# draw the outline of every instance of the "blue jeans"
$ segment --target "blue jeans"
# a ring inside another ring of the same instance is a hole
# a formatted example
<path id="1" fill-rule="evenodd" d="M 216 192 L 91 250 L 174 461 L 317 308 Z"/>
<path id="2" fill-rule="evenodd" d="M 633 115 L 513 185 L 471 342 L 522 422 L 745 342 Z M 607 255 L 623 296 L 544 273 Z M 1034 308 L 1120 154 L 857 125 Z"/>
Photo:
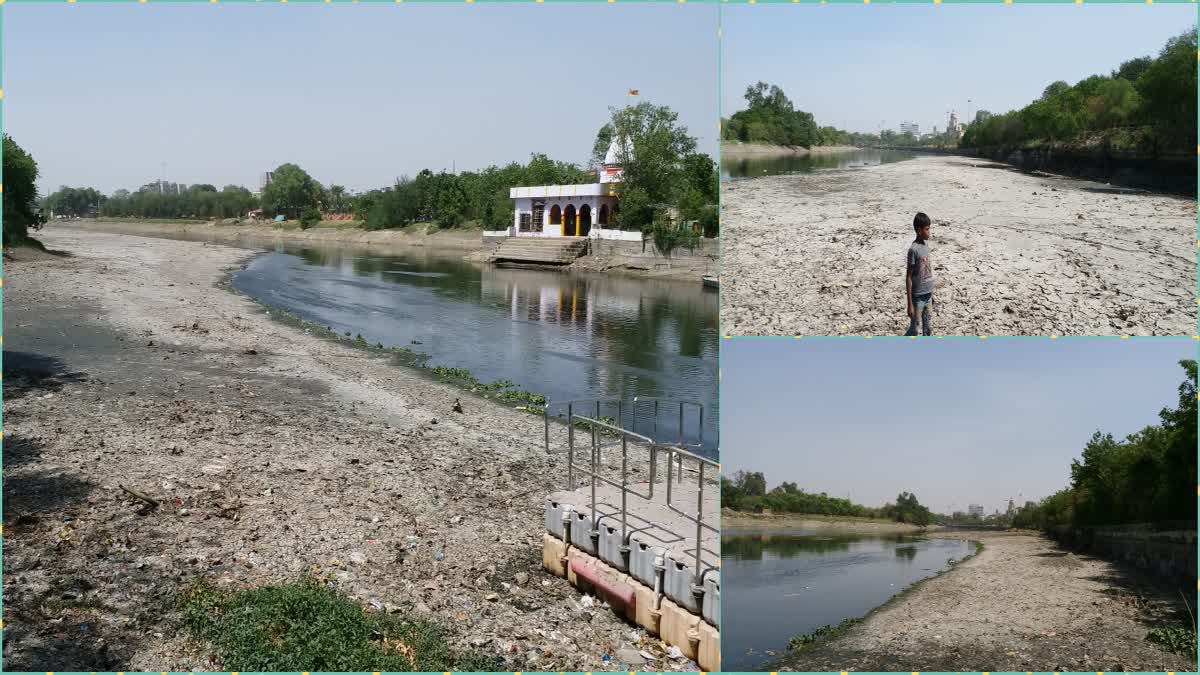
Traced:
<path id="1" fill-rule="evenodd" d="M 922 325 L 922 335 L 927 336 L 931 335 L 931 317 L 932 293 L 927 294 L 913 295 L 913 301 L 914 313 L 905 336 L 914 336 L 918 335 L 918 320 Z"/>

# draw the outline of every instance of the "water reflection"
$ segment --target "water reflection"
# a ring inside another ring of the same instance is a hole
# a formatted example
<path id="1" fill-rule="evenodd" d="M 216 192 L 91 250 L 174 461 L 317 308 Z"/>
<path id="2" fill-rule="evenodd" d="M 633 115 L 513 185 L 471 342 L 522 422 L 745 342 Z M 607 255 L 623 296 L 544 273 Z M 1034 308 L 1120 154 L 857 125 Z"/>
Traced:
<path id="1" fill-rule="evenodd" d="M 280 245 L 234 276 L 233 285 L 242 292 L 340 332 L 360 333 L 369 343 L 408 347 L 431 355 L 430 364 L 468 368 L 482 381 L 510 380 L 523 389 L 540 392 L 553 399 L 639 396 L 696 400 L 705 404 L 706 447 L 716 447 L 717 411 L 716 369 L 718 348 L 717 296 L 697 283 L 655 281 L 553 271 L 496 268 L 464 262 L 461 256 L 421 249 L 385 255 L 342 248 Z"/>
<path id="2" fill-rule="evenodd" d="M 807 173 L 821 169 L 838 169 L 857 168 L 901 161 L 915 157 L 913 153 L 894 150 L 859 149 L 854 151 L 797 155 L 754 157 L 722 156 L 721 162 L 723 179 L 749 178 L 780 174 Z"/>
<path id="3" fill-rule="evenodd" d="M 794 529 L 763 531 L 726 531 L 722 538 L 723 634 L 723 664 L 729 671 L 758 671 L 773 655 L 783 653 L 790 638 L 828 624 L 836 624 L 847 618 L 860 617 L 916 581 L 948 568 L 951 560 L 964 558 L 972 549 L 970 542 L 909 535 L 871 535 Z"/>

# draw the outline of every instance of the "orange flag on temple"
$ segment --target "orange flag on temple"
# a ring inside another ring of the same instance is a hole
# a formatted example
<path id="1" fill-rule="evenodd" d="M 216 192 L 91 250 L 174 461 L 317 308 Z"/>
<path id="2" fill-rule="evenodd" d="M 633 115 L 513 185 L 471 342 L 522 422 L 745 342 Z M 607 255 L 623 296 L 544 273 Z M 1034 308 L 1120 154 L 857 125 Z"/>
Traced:
<path id="1" fill-rule="evenodd" d="M 629 95 L 632 96 L 637 96 L 638 94 L 638 90 L 636 89 L 630 89 L 629 91 Z"/>

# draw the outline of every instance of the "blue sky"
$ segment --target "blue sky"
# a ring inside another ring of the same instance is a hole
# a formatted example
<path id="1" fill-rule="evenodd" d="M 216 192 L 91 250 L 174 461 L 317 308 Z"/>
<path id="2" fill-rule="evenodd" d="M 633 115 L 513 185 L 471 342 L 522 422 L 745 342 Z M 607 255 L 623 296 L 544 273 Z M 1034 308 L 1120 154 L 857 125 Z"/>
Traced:
<path id="1" fill-rule="evenodd" d="M 918 121 L 923 133 L 935 125 L 944 130 L 950 108 L 965 118 L 969 108 L 1003 112 L 1025 106 L 1056 79 L 1073 83 L 1096 73 L 1106 74 L 1129 58 L 1157 54 L 1168 39 L 1195 26 L 1195 5 L 1095 4 L 1077 5 L 880 5 L 732 5 L 723 7 L 722 102 L 724 116 L 746 107 L 742 97 L 746 86 L 760 80 L 780 85 L 798 107 L 814 114 L 819 124 L 877 133 L 881 122 L 895 130 L 901 121 Z"/>
<path id="2" fill-rule="evenodd" d="M 670 106 L 710 155 L 716 153 L 717 69 L 716 7 L 678 4 L 503 5 L 331 4 L 60 4 L 6 5 L 3 24 L 4 128 L 39 161 L 43 190 L 64 184 L 93 186 L 104 191 L 136 187 L 158 177 L 165 161 L 168 181 L 244 184 L 256 190 L 260 173 L 287 161 L 297 162 L 320 180 L 363 190 L 388 184 L 398 175 L 424 169 L 477 169 L 492 163 L 524 161 L 536 150 L 565 161 L 586 162 L 598 128 L 608 119 L 608 107 L 627 104 L 629 88 L 639 89 L 642 100 Z"/>
<path id="3" fill-rule="evenodd" d="M 770 486 L 793 480 L 804 490 L 846 497 L 866 505 L 881 505 L 903 491 L 915 492 L 922 503 L 942 512 L 980 502 L 990 511 L 1005 506 L 1009 498 L 1034 501 L 1069 485 L 1069 466 L 1096 429 L 1120 437 L 1157 422 L 1160 409 L 1178 404 L 1177 387 L 1185 376 L 1177 361 L 1196 358 L 1197 342 L 1191 338 L 1109 339 L 938 339 L 723 339 L 722 344 L 721 438 L 723 471 L 763 470 Z"/>

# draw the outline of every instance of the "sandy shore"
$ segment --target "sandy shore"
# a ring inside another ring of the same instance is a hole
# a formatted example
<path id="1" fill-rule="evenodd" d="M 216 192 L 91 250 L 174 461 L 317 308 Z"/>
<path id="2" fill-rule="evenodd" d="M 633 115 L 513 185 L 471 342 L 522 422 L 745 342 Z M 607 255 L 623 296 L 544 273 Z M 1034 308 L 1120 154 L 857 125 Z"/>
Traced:
<path id="1" fill-rule="evenodd" d="M 816 146 L 809 148 L 797 146 L 783 146 L 758 143 L 737 143 L 723 142 L 720 151 L 723 156 L 734 157 L 800 156 L 814 154 L 828 154 L 859 150 L 854 146 Z"/>
<path id="2" fill-rule="evenodd" d="M 1194 660 L 1164 651 L 1145 639 L 1148 630 L 1180 607 L 1172 590 L 1147 587 L 1106 561 L 1067 553 L 1039 535 L 1018 533 L 949 531 L 936 535 L 966 538 L 984 543 L 984 549 L 974 557 L 894 598 L 841 636 L 785 658 L 772 670 L 823 671 L 1184 671 L 1195 668 Z"/>
<path id="3" fill-rule="evenodd" d="M 722 186 L 722 220 L 725 236 L 722 252 L 722 331 L 731 335 L 899 335 L 906 330 L 904 255 L 913 238 L 912 215 L 923 210 L 933 219 L 932 243 L 936 280 L 934 334 L 985 335 L 1194 335 L 1196 330 L 1196 202 L 1180 197 L 1122 191 L 1112 193 L 1101 183 L 1021 173 L 1005 165 L 964 157 L 924 156 L 911 160 L 867 168 L 726 182 Z"/>
<path id="4" fill-rule="evenodd" d="M 429 233 L 392 230 L 368 231 L 356 228 L 313 228 L 308 230 L 276 228 L 270 225 L 223 225 L 210 222 L 202 223 L 100 220 L 96 221 L 69 221 L 50 225 L 51 230 L 75 229 L 145 236 L 155 236 L 213 242 L 226 242 L 236 246 L 259 247 L 282 243 L 308 244 L 322 246 L 336 246 L 366 250 L 380 254 L 399 253 L 416 247 L 425 248 L 462 256 L 466 261 L 482 264 L 488 260 L 490 249 L 486 248 L 479 230 L 448 230 Z M 699 282 L 705 275 L 716 274 L 718 268 L 714 244 L 705 244 L 714 251 L 711 255 L 677 255 L 671 260 L 614 254 L 583 256 L 567 268 L 573 271 L 610 274 L 629 277 Z"/>
<path id="5" fill-rule="evenodd" d="M 237 587 L 293 580 L 316 571 L 368 607 L 431 618 L 448 626 L 454 646 L 496 655 L 500 670 L 577 670 L 626 669 L 617 659 L 604 663 L 602 656 L 637 642 L 640 631 L 601 607 L 582 607 L 577 591 L 541 570 L 542 500 L 564 472 L 543 452 L 541 418 L 483 400 L 363 352 L 273 320 L 258 304 L 215 286 L 250 255 L 244 248 L 55 228 L 40 233 L 47 247 L 71 254 L 62 258 L 19 250 L 5 266 L 4 490 L 5 616 L 4 662 L 8 670 L 207 671 L 229 669 L 183 635 L 174 597 L 199 576 Z M 122 493 L 121 484 L 163 501 L 150 511 Z M 697 670 L 692 662 L 661 659 L 654 668 Z M 460 397 L 465 413 L 451 412 Z"/>
<path id="6" fill-rule="evenodd" d="M 721 524 L 723 531 L 739 529 L 755 530 L 760 529 L 810 529 L 833 530 L 841 532 L 887 533 L 930 532 L 936 530 L 937 526 L 925 528 L 898 522 L 878 519 L 825 517 L 800 514 L 753 514 L 723 510 Z"/>

